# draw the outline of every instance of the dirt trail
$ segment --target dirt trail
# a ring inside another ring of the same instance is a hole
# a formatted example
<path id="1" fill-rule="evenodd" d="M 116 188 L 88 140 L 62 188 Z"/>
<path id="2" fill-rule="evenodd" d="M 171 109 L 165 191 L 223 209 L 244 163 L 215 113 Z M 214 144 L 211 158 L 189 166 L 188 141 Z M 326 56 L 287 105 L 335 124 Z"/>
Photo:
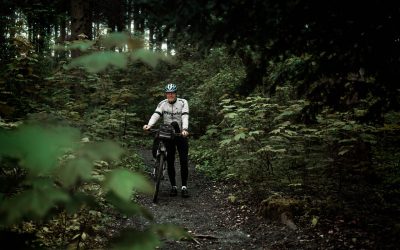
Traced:
<path id="1" fill-rule="evenodd" d="M 227 200 L 230 193 L 229 187 L 214 182 L 195 170 L 194 165 L 190 163 L 189 172 L 189 182 L 188 186 L 190 193 L 190 198 L 182 198 L 179 193 L 177 197 L 169 197 L 170 184 L 168 178 L 163 181 L 157 205 L 152 203 L 152 197 L 141 197 L 139 202 L 149 209 L 154 215 L 156 219 L 155 223 L 172 223 L 183 227 L 191 232 L 195 237 L 195 241 L 168 241 L 163 245 L 162 249 L 318 249 L 315 244 L 314 240 L 299 230 L 294 231 L 278 223 L 268 223 L 263 219 L 257 217 L 255 209 L 242 204 L 234 203 Z M 147 166 L 152 166 L 152 158 L 150 150 L 140 150 L 139 152 L 143 157 Z M 138 221 L 133 219 L 127 223 L 137 227 L 145 227 L 149 222 L 143 219 Z M 176 161 L 177 179 L 178 189 L 180 182 L 179 163 Z"/>

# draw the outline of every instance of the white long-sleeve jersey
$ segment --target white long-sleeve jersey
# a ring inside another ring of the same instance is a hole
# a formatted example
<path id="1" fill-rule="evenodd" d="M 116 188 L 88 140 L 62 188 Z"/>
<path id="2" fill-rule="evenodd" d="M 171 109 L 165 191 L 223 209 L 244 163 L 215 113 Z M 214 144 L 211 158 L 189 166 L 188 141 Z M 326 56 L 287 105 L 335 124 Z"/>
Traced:
<path id="1" fill-rule="evenodd" d="M 167 99 L 164 100 L 159 103 L 154 113 L 151 117 L 148 123 L 149 126 L 154 126 L 158 120 L 162 116 L 163 118 L 163 124 L 170 124 L 175 121 L 177 122 L 181 130 L 188 130 L 189 122 L 189 106 L 187 100 L 179 98 L 178 97 L 174 103 L 169 103 Z"/>

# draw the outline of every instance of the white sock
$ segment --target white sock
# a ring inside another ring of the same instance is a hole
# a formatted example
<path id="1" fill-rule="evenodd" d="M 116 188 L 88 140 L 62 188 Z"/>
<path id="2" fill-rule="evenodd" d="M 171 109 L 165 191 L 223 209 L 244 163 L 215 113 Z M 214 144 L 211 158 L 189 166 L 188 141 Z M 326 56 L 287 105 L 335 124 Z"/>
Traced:
<path id="1" fill-rule="evenodd" d="M 182 186 L 182 190 L 187 189 L 187 187 L 186 186 Z"/>

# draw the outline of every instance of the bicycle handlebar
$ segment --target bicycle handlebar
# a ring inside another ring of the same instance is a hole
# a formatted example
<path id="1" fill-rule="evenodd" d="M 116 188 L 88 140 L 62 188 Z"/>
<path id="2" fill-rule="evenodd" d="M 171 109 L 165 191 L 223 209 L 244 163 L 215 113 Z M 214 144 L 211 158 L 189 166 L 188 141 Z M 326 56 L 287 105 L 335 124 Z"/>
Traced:
<path id="1" fill-rule="evenodd" d="M 158 129 L 153 129 L 151 128 L 147 130 L 143 130 L 146 132 L 156 133 L 160 130 Z M 178 133 L 174 132 L 172 133 L 176 136 L 182 136 L 182 133 Z"/>

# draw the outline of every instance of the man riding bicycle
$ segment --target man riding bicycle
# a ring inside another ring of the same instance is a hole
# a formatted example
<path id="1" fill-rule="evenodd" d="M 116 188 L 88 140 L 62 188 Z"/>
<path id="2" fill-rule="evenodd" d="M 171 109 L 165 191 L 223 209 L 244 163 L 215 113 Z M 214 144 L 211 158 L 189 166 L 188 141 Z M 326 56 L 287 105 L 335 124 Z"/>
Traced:
<path id="1" fill-rule="evenodd" d="M 177 188 L 175 176 L 175 169 L 174 165 L 176 148 L 178 149 L 181 171 L 181 181 L 182 185 L 181 190 L 181 194 L 183 198 L 189 197 L 187 186 L 188 174 L 188 149 L 189 149 L 187 137 L 189 135 L 188 131 L 189 119 L 189 108 L 187 100 L 181 98 L 177 98 L 177 86 L 171 83 L 166 85 L 164 89 L 165 91 L 166 99 L 160 102 L 150 119 L 147 125 L 142 126 L 144 130 L 149 130 L 155 124 L 162 115 L 164 124 L 169 124 L 173 125 L 176 133 L 181 133 L 182 136 L 176 136 L 173 140 L 166 141 L 168 174 L 170 180 L 171 186 L 170 196 L 177 196 Z M 154 155 L 154 149 L 153 151 L 153 157 Z"/>

